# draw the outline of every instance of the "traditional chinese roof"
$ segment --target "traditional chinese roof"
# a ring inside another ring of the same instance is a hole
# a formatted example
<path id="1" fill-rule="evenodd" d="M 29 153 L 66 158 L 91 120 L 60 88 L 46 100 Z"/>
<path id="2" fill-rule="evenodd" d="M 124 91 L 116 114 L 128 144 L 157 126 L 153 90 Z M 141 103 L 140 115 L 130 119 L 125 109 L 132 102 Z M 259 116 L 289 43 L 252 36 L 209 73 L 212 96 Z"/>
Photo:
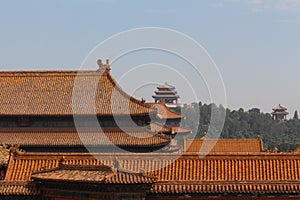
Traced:
<path id="1" fill-rule="evenodd" d="M 9 151 L 5 146 L 1 146 L 0 144 L 0 167 L 4 165 L 7 165 L 8 164 L 9 156 Z"/>
<path id="2" fill-rule="evenodd" d="M 177 99 L 181 97 L 178 94 L 177 96 L 177 91 L 176 91 L 174 86 L 170 85 L 166 82 L 164 83 L 166 84 L 158 86 L 157 88 L 158 90 L 154 92 L 155 94 L 151 96 L 155 99 Z"/>
<path id="3" fill-rule="evenodd" d="M 148 184 L 156 182 L 156 177 L 152 177 L 136 172 L 132 172 L 120 169 L 113 169 L 112 167 L 101 164 L 99 165 L 74 165 L 60 164 L 59 166 L 51 169 L 46 169 L 38 172 L 34 172 L 31 177 L 35 180 L 45 181 L 68 182 L 77 182 L 105 184 Z"/>
<path id="4" fill-rule="evenodd" d="M 151 130 L 155 132 L 159 132 L 175 134 L 180 133 L 191 133 L 191 130 L 188 129 L 180 126 L 179 125 L 173 126 L 175 125 L 171 126 L 173 125 L 162 124 L 157 122 L 151 122 L 150 125 Z"/>
<path id="5" fill-rule="evenodd" d="M 151 107 L 156 109 L 157 113 L 157 116 L 161 119 L 180 119 L 184 118 L 183 116 L 178 113 L 171 111 L 164 103 L 160 103 L 148 102 L 149 103 L 145 103 L 150 106 L 151 106 Z"/>
<path id="6" fill-rule="evenodd" d="M 211 139 L 207 138 L 207 139 L 202 138 L 200 139 L 189 139 L 185 140 L 185 142 L 184 147 L 186 152 L 200 153 L 200 149 L 202 153 L 216 154 L 237 153 L 235 154 L 242 153 L 255 153 L 264 152 L 263 143 L 261 138 L 253 139 Z"/>
<path id="7" fill-rule="evenodd" d="M 172 95 L 177 94 L 177 91 L 173 90 L 159 90 L 154 92 L 157 94 L 167 94 Z"/>
<path id="8" fill-rule="evenodd" d="M 288 115 L 289 113 L 290 112 L 280 111 L 275 111 L 270 114 L 275 115 Z"/>
<path id="9" fill-rule="evenodd" d="M 170 194 L 175 193 L 210 193 L 225 194 L 229 193 L 244 194 L 251 193 L 264 194 L 271 193 L 292 194 L 300 192 L 300 155 L 292 153 L 271 153 L 263 152 L 238 154 L 220 154 L 208 155 L 205 157 L 199 157 L 199 155 L 190 153 L 181 156 L 176 154 L 120 154 L 97 154 L 71 153 L 67 154 L 59 153 L 27 153 L 21 152 L 17 156 L 10 159 L 6 176 L 4 181 L 30 181 L 32 176 L 32 172 L 37 171 L 50 169 L 50 170 L 59 166 L 59 160 L 63 155 L 65 165 L 112 165 L 114 161 L 114 157 L 118 157 L 118 161 L 124 170 L 139 171 L 143 169 L 148 176 L 157 176 L 157 181 L 152 188 L 151 193 L 166 193 Z"/>
<path id="10" fill-rule="evenodd" d="M 299 147 L 295 149 L 294 152 L 295 153 L 300 153 L 300 147 Z"/>
<path id="11" fill-rule="evenodd" d="M 171 85 L 166 82 L 165 83 L 165 84 L 158 86 L 157 89 L 167 89 L 174 90 L 175 88 L 175 87 Z"/>
<path id="12" fill-rule="evenodd" d="M 164 94 L 156 94 L 158 95 L 154 95 L 151 97 L 156 98 L 179 98 L 179 95 Z"/>
<path id="13" fill-rule="evenodd" d="M 18 195 L 27 196 L 34 196 L 39 194 L 39 191 L 34 184 L 30 181 L 0 181 L 0 196 Z"/>
<path id="14" fill-rule="evenodd" d="M 184 181 L 180 182 L 175 181 L 171 182 L 168 182 L 164 184 L 157 183 L 153 184 L 151 192 L 157 194 L 208 194 L 206 195 L 213 194 L 226 194 L 224 195 L 233 194 L 248 194 L 252 195 L 257 194 L 298 194 L 300 190 L 300 181 L 291 181 L 287 182 L 277 181 L 229 181 L 225 182 L 215 181 L 207 181 L 203 182 L 193 181 Z"/>
<path id="15" fill-rule="evenodd" d="M 112 115 L 113 113 L 117 115 L 148 115 L 152 110 L 142 102 L 126 94 L 116 82 L 108 70 L 100 70 L 91 71 L 0 71 L 0 86 L 1 90 L 0 101 L 0 115 L 71 115 L 75 112 L 77 114 L 83 114 Z M 86 103 L 91 101 L 96 106 L 87 106 Z"/>
<path id="16" fill-rule="evenodd" d="M 276 111 L 277 110 L 286 110 L 288 109 L 284 107 L 279 104 L 279 105 L 272 108 L 272 110 Z"/>
<path id="17" fill-rule="evenodd" d="M 1 129 L 0 134 L 0 143 L 10 144 L 8 145 L 18 144 L 22 147 L 35 146 L 51 146 L 53 147 L 58 146 L 62 146 L 66 147 L 71 146 L 107 146 L 111 145 L 124 146 L 138 146 L 143 147 L 156 146 L 167 145 L 170 141 L 170 137 L 150 131 L 146 129 L 140 128 L 129 128 L 123 127 L 123 129 L 115 128 L 102 128 L 102 131 L 96 128 L 85 128 L 77 132 L 77 130 L 73 128 L 43 128 L 39 129 L 29 128 L 16 129 L 12 128 L 6 129 Z"/>

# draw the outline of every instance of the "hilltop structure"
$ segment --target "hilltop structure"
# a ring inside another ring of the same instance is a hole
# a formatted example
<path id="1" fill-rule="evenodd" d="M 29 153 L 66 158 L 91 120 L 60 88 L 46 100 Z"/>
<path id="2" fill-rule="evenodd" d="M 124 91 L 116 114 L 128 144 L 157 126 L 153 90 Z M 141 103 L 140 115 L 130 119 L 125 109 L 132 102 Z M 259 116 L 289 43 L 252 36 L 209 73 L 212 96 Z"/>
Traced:
<path id="1" fill-rule="evenodd" d="M 164 83 L 166 84 L 158 86 L 156 92 L 155 90 L 155 95 L 151 96 L 154 98 L 156 104 L 160 102 L 165 104 L 169 107 L 177 107 L 178 105 L 178 100 L 180 97 L 177 93 L 174 86 L 170 85 L 166 82 Z"/>
<path id="2" fill-rule="evenodd" d="M 271 113 L 273 117 L 274 120 L 278 120 L 283 121 L 281 120 L 286 120 L 286 116 L 289 114 L 286 110 L 288 109 L 284 107 L 279 104 L 279 105 L 272 108 L 273 112 Z"/>
<path id="3" fill-rule="evenodd" d="M 183 152 L 170 144 L 176 134 L 188 135 L 190 131 L 179 125 L 184 116 L 169 110 L 165 104 L 151 103 L 136 99 L 125 93 L 111 76 L 109 63 L 104 64 L 99 60 L 99 69 L 94 71 L 48 71 L 0 72 L 0 143 L 6 143 L 0 147 L 0 170 L 1 174 L 0 189 L 0 199 L 45 200 L 61 200 L 134 199 L 138 200 L 171 199 L 204 199 L 211 198 L 240 200 L 247 198 L 252 200 L 261 199 L 299 199 L 300 187 L 300 152 L 282 153 L 268 152 L 264 150 L 261 138 L 253 139 L 225 139 L 219 140 L 204 138 L 193 140 L 185 139 Z M 90 94 L 94 94 L 92 110 L 88 104 Z M 94 119 L 98 121 L 102 129 L 91 123 Z M 74 89 L 79 90 L 79 95 L 74 95 Z"/>

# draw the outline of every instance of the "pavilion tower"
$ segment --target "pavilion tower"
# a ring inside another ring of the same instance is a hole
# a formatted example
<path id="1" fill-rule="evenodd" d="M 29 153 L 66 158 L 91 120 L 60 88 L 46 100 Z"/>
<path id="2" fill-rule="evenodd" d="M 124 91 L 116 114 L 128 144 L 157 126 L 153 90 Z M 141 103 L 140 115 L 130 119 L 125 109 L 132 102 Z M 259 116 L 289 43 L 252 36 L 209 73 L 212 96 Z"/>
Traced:
<path id="1" fill-rule="evenodd" d="M 273 112 L 271 113 L 274 120 L 281 120 L 279 121 L 285 120 L 287 115 L 289 114 L 286 110 L 288 109 L 284 107 L 279 104 L 279 105 L 274 107 L 273 109 L 272 107 Z"/>
<path id="2" fill-rule="evenodd" d="M 177 93 L 174 86 L 170 85 L 166 82 L 164 83 L 166 84 L 158 86 L 156 92 L 155 90 L 155 94 L 151 97 L 153 97 L 155 101 L 155 103 L 160 103 L 158 102 L 164 103 L 169 107 L 174 107 L 178 106 L 178 100 L 180 97 Z"/>

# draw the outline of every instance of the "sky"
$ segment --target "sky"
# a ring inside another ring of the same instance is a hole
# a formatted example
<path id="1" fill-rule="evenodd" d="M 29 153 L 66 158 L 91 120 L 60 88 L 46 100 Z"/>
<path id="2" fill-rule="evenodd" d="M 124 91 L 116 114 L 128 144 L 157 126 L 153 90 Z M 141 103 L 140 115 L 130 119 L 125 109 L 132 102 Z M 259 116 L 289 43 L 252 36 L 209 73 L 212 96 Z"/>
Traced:
<path id="1" fill-rule="evenodd" d="M 300 111 L 299 77 L 300 73 L 300 0 L 206 0 L 201 1 L 157 0 L 148 1 L 130 0 L 126 1 L 116 0 L 18 0 L 0 0 L 0 70 L 62 70 L 79 69 L 85 59 L 93 48 L 111 36 L 127 30 L 145 27 L 160 27 L 174 30 L 182 33 L 192 38 L 203 46 L 215 63 L 223 80 L 226 93 L 226 103 L 228 108 L 233 109 L 245 108 L 246 110 L 255 107 L 265 112 L 271 112 L 271 108 L 279 104 L 287 106 L 291 118 L 295 110 Z M 146 84 L 140 88 L 125 79 L 121 80 L 123 74 L 138 64 L 149 63 L 159 60 L 172 60 L 172 62 L 161 62 L 170 66 L 181 65 L 175 69 L 180 73 L 187 70 L 181 67 L 187 64 L 169 55 L 147 50 L 123 57 L 112 65 L 112 73 L 126 91 L 139 98 L 145 97 L 149 102 L 156 85 L 166 81 L 176 86 L 183 104 L 195 101 L 185 90 L 177 76 L 172 74 L 160 77 L 147 74 L 147 70 L 143 70 L 148 78 L 153 77 L 155 84 Z M 193 84 L 192 88 L 202 88 L 196 91 L 199 96 L 197 99 L 210 104 L 209 93 L 215 91 L 205 91 L 205 84 L 202 79 L 201 86 Z M 195 79 L 187 74 L 184 80 L 190 80 Z M 96 60 L 95 65 L 90 67 L 97 70 Z M 135 59 L 140 62 L 128 62 Z M 126 89 L 126 85 L 133 86 Z M 158 71 L 162 68 L 156 66 Z"/>

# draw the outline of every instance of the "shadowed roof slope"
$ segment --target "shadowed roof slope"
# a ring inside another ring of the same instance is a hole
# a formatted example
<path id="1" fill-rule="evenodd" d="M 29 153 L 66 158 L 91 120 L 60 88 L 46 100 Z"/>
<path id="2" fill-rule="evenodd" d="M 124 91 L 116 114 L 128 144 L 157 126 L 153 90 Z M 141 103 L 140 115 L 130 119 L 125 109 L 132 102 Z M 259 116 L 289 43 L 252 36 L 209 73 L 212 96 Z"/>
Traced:
<path id="1" fill-rule="evenodd" d="M 108 115 L 112 115 L 112 113 L 119 115 L 127 114 L 138 115 L 146 115 L 153 111 L 149 106 L 125 93 L 116 82 L 110 74 L 109 70 L 84 71 L 22 71 L 0 72 L 0 86 L 1 90 L 0 101 L 0 115 L 72 115 L 73 111 L 77 114 L 87 114 Z M 73 102 L 76 107 L 73 107 L 72 102 Z"/>
<path id="2" fill-rule="evenodd" d="M 157 146 L 165 145 L 169 143 L 171 139 L 167 136 L 153 132 L 149 130 L 141 128 L 126 128 L 122 129 L 116 128 L 103 128 L 101 132 L 98 128 L 86 128 L 78 133 L 76 129 L 72 128 L 66 128 L 59 130 L 51 128 L 44 128 L 37 130 L 29 128 L 18 132 L 17 129 L 6 129 L 0 131 L 0 142 L 10 145 L 18 144 L 22 147 L 43 146 L 84 146 L 82 145 L 91 146 L 108 146 L 113 145 L 130 147 L 131 146 L 138 146 L 142 147 Z"/>
<path id="3" fill-rule="evenodd" d="M 62 164 L 57 167 L 50 169 L 43 170 L 38 172 L 32 173 L 32 177 L 34 180 L 55 181 L 62 182 L 60 181 L 73 182 L 95 183 L 104 184 L 140 184 L 151 183 L 155 182 L 156 178 L 145 175 L 141 173 L 127 171 L 120 169 L 113 169 L 109 166 L 100 164 L 101 165 L 70 165 Z"/>

